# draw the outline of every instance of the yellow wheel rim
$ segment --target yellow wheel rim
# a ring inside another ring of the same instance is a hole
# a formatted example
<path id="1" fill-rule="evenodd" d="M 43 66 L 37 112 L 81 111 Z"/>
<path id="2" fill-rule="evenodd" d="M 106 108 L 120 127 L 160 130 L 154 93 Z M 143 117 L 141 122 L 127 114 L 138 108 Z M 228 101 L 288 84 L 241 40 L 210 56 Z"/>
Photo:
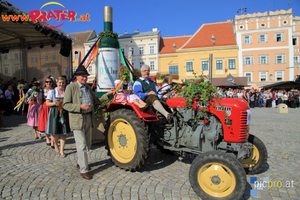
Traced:
<path id="1" fill-rule="evenodd" d="M 248 168 L 252 167 L 258 163 L 259 159 L 259 151 L 255 145 L 254 144 L 252 150 L 251 148 L 251 153 L 249 157 L 245 159 L 242 159 L 241 161 L 244 168 Z"/>
<path id="2" fill-rule="evenodd" d="M 137 145 L 137 141 L 135 133 L 132 127 L 129 122 L 124 119 L 116 119 L 111 124 L 108 131 L 108 143 L 110 151 L 112 155 L 118 162 L 123 163 L 129 163 L 134 157 L 136 153 Z"/>
<path id="3" fill-rule="evenodd" d="M 198 182 L 203 191 L 211 196 L 220 198 L 225 197 L 231 194 L 234 190 L 236 186 L 236 179 L 232 171 L 226 166 L 222 164 L 218 163 L 209 163 L 201 167 L 201 168 L 198 173 Z"/>

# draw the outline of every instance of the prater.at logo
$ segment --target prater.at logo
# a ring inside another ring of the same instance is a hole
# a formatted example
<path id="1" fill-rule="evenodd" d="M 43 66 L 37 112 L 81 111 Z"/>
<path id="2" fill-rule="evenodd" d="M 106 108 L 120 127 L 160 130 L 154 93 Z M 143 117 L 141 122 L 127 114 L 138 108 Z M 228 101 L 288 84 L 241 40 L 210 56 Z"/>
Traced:
<path id="1" fill-rule="evenodd" d="M 53 19 L 58 22 L 61 21 L 71 21 L 75 22 L 84 21 L 90 21 L 90 16 L 88 13 L 77 18 L 77 14 L 75 11 L 67 10 L 58 9 L 46 11 L 43 11 L 42 8 L 49 5 L 57 5 L 62 7 L 65 9 L 65 6 L 60 3 L 56 2 L 48 2 L 41 6 L 42 7 L 38 10 L 33 10 L 29 12 L 29 15 L 3 15 L 1 16 L 3 21 L 32 21 L 33 23 L 42 22 L 47 22 Z M 43 25 L 49 28 L 57 28 L 63 25 L 65 23 L 64 22 L 60 24 L 55 26 L 52 26 L 44 24 Z"/>

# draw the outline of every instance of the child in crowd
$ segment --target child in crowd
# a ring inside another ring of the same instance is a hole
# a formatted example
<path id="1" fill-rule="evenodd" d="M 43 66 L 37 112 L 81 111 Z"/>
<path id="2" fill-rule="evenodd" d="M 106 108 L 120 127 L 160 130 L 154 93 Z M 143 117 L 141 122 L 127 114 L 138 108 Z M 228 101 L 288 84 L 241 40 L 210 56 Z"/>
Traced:
<path id="1" fill-rule="evenodd" d="M 28 97 L 32 96 L 31 95 L 31 92 L 35 92 L 34 93 L 30 102 L 27 103 L 30 103 L 28 111 L 27 119 L 28 117 L 27 124 L 28 126 L 32 126 L 33 127 L 34 135 L 35 139 L 41 139 L 41 134 L 37 132 L 39 115 L 39 111 L 41 102 L 41 100 L 39 97 L 39 91 L 36 91 L 33 89 L 34 87 L 39 88 L 40 84 L 38 81 L 37 81 L 33 83 L 32 88 L 29 89 L 27 93 Z"/>
<path id="2" fill-rule="evenodd" d="M 160 90 L 160 94 L 164 95 L 163 96 L 162 98 L 167 98 L 169 97 L 168 90 L 172 89 L 171 88 L 171 84 L 173 81 L 172 76 L 170 74 L 166 74 L 168 75 L 165 75 L 163 82 L 163 84 Z"/>
<path id="3" fill-rule="evenodd" d="M 132 103 L 138 106 L 142 112 L 143 111 L 150 106 L 143 101 L 136 95 L 135 94 L 131 94 L 132 89 L 132 85 L 130 81 L 129 77 L 125 79 L 123 83 L 123 89 L 119 90 L 117 94 L 114 96 L 114 100 L 124 105 L 128 102 L 128 103 Z M 120 72 L 119 73 L 117 78 L 114 83 L 116 88 L 120 82 L 124 72 L 125 71 L 122 71 L 127 69 L 123 69 L 118 71 Z"/>

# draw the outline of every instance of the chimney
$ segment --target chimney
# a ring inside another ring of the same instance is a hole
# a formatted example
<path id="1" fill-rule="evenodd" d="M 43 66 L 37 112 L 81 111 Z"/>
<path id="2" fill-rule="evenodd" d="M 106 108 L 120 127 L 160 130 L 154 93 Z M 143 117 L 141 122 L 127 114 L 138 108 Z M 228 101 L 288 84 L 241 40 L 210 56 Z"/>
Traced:
<path id="1" fill-rule="evenodd" d="M 152 30 L 153 32 L 157 32 L 159 30 L 157 28 L 153 28 Z"/>
<path id="2" fill-rule="evenodd" d="M 138 29 L 133 32 L 135 33 L 139 33 L 139 29 Z"/>
<path id="3" fill-rule="evenodd" d="M 128 34 L 128 30 L 127 32 L 126 30 L 124 34 Z"/>

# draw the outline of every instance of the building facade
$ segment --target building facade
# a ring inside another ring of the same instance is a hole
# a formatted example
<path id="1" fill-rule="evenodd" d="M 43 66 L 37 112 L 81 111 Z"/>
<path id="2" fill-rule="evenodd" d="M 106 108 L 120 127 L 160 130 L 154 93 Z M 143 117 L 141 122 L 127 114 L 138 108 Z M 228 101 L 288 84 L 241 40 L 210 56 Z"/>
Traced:
<path id="1" fill-rule="evenodd" d="M 193 74 L 194 71 L 197 75 L 209 75 L 209 69 L 210 63 L 209 59 L 211 54 L 213 55 L 212 68 L 212 78 L 225 77 L 230 74 L 233 76 L 239 76 L 239 69 L 237 65 L 238 61 L 238 48 L 236 44 L 230 20 L 226 22 L 223 22 L 207 24 L 203 24 L 192 36 L 172 37 L 168 38 L 168 37 L 162 39 L 162 45 L 159 57 L 160 73 L 178 73 L 180 82 L 186 79 L 192 79 L 196 77 Z"/>
<path id="2" fill-rule="evenodd" d="M 250 84 L 254 87 L 258 87 L 279 81 L 287 81 L 294 80 L 295 73 L 296 71 L 294 67 L 294 54 L 293 35 L 296 31 L 296 23 L 293 22 L 293 16 L 292 9 L 286 11 L 282 10 L 273 12 L 258 13 L 235 16 L 233 23 L 236 36 L 236 41 L 239 48 L 239 76 L 245 76 L 248 80 L 248 84 Z"/>
<path id="3" fill-rule="evenodd" d="M 294 68 L 295 70 L 294 75 L 300 75 L 300 17 L 297 17 L 297 16 L 293 18 L 293 36 L 292 40 L 294 48 Z"/>
<path id="4" fill-rule="evenodd" d="M 140 69 L 143 64 L 149 65 L 151 70 L 150 74 L 151 76 L 157 74 L 159 71 L 159 62 L 158 58 L 160 47 L 161 36 L 161 32 L 157 28 L 153 28 L 152 31 L 144 32 L 140 32 L 137 30 L 131 34 L 126 31 L 124 35 L 119 35 L 118 39 L 120 43 L 121 48 L 127 58 L 134 68 Z"/>
<path id="5" fill-rule="evenodd" d="M 21 73 L 22 73 L 20 66 L 21 66 L 21 60 L 20 58 L 21 54 L 21 50 L 19 49 L 10 49 L 8 53 L 0 54 L 0 77 L 4 79 L 5 80 L 12 79 L 10 78 L 16 77 L 17 79 L 21 79 L 22 75 Z"/>
<path id="6" fill-rule="evenodd" d="M 72 58 L 73 68 L 73 72 L 75 72 L 83 59 L 88 51 L 89 49 L 86 51 L 86 47 L 85 43 L 98 37 L 95 31 L 96 30 L 87 30 L 87 31 L 71 33 L 71 35 L 76 39 L 73 41 L 72 48 Z M 89 73 L 93 74 L 92 67 L 88 67 L 87 69 Z"/>

